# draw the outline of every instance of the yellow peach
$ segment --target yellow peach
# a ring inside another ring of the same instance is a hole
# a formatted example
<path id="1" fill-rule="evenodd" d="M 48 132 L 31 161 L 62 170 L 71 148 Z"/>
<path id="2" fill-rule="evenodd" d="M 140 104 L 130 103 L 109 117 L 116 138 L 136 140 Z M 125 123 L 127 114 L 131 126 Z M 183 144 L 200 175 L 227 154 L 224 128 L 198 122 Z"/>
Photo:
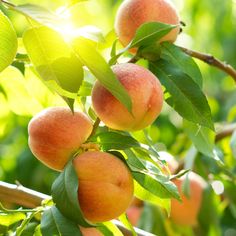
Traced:
<path id="1" fill-rule="evenodd" d="M 168 0 L 124 0 L 118 10 L 115 21 L 115 30 L 119 39 L 123 46 L 127 46 L 134 36 L 137 29 L 143 24 L 149 22 L 159 22 L 168 24 L 179 25 L 180 20 L 177 12 L 173 4 Z M 172 29 L 169 33 L 160 39 L 159 42 L 166 41 L 174 42 L 178 35 L 180 28 L 176 27 L 176 28 Z M 135 52 L 134 50 L 131 52 Z"/>
<path id="2" fill-rule="evenodd" d="M 125 163 L 118 158 L 111 154 L 99 151 L 88 151 L 90 152 L 85 152 L 79 155 L 72 161 L 77 174 L 79 183 L 78 197 L 81 209 L 86 219 L 92 222 L 104 222 L 116 218 L 124 212 L 128 207 L 132 199 L 134 188 L 132 175 Z"/>
<path id="3" fill-rule="evenodd" d="M 199 211 L 201 206 L 203 194 L 203 192 L 207 185 L 203 178 L 191 171 L 188 175 L 188 180 L 190 184 L 190 194 L 189 198 L 185 196 L 181 188 L 181 187 L 183 183 L 186 178 L 186 176 L 182 176 L 182 177 L 178 179 L 174 179 L 173 181 L 176 185 L 177 186 L 181 196 L 182 202 L 180 202 L 174 199 L 171 202 L 171 219 L 176 223 L 182 225 L 186 225 L 193 226 L 197 225 L 197 220 Z"/>
<path id="4" fill-rule="evenodd" d="M 131 98 L 132 102 L 132 114 L 128 111 L 124 105 L 119 101 L 106 89 L 97 81 L 94 86 L 92 93 L 92 102 L 95 112 L 100 119 L 109 127 L 113 129 L 131 131 L 139 130 L 144 128 L 151 124 L 157 117 L 160 113 L 162 108 L 163 100 L 163 92 L 159 81 L 154 74 L 153 74 L 148 70 L 142 67 L 135 64 L 126 63 L 113 66 L 112 69 L 117 78 L 121 83 L 127 91 Z"/>
<path id="5" fill-rule="evenodd" d="M 73 115 L 69 108 L 63 107 L 52 107 L 46 109 L 42 111 L 32 118 L 28 125 L 29 141 L 29 146 L 31 150 L 35 157 L 47 166 L 55 170 L 61 171 L 71 157 L 78 149 L 88 138 L 92 131 L 93 125 L 91 121 L 88 116 L 83 113 L 79 111 L 75 111 Z"/>

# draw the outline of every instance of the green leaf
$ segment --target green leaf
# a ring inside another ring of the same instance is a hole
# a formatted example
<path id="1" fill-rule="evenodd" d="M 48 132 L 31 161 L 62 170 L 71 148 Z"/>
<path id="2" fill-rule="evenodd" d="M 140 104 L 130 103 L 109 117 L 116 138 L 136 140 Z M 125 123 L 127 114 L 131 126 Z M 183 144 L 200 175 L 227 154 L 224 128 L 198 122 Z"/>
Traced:
<path id="1" fill-rule="evenodd" d="M 153 164 L 150 162 L 146 161 L 142 161 L 137 158 L 132 151 L 126 149 L 125 153 L 127 154 L 128 158 L 127 163 L 131 170 L 134 178 L 143 188 L 160 198 L 168 198 L 173 197 L 177 199 L 181 199 L 180 198 L 177 187 L 173 184 L 167 176 L 163 175 L 159 169 Z"/>
<path id="2" fill-rule="evenodd" d="M 129 221 L 129 220 L 126 215 L 125 213 L 123 214 L 119 217 L 119 219 L 124 225 L 127 229 L 131 231 L 133 236 L 137 236 L 137 234 L 134 229 L 132 225 Z"/>
<path id="3" fill-rule="evenodd" d="M 33 213 L 28 213 L 26 218 L 24 219 L 19 227 L 17 227 L 16 231 L 16 235 L 19 236 L 21 236 L 23 232 L 27 226 L 36 214 L 40 213 L 38 212 L 31 212 Z"/>
<path id="4" fill-rule="evenodd" d="M 107 151 L 113 149 L 120 150 L 124 150 L 128 148 L 134 147 L 138 147 L 140 146 L 137 140 L 136 140 L 132 137 L 129 135 L 116 132 L 103 132 L 94 136 L 89 140 L 98 144 L 99 144 L 103 151 Z"/>
<path id="5" fill-rule="evenodd" d="M 17 213 L 0 213 L 0 225 L 3 226 L 9 227 L 11 225 L 16 223 L 17 222 L 24 220 L 26 217 L 26 215 L 20 212 L 15 212 Z"/>
<path id="6" fill-rule="evenodd" d="M 82 38 L 75 39 L 73 43 L 73 47 L 77 55 L 83 64 L 88 67 L 91 72 L 107 90 L 108 90 L 127 108 L 130 113 L 132 109 L 132 104 L 131 99 L 129 95 L 125 89 L 116 77 L 110 67 L 106 62 L 102 56 L 98 53 L 93 45 L 87 40 L 81 37 Z"/>
<path id="7" fill-rule="evenodd" d="M 202 75 L 200 70 L 198 66 L 194 60 L 193 59 L 193 58 L 185 54 L 180 48 L 173 44 L 168 42 L 163 42 L 161 45 L 161 58 L 172 63 L 173 64 L 178 67 L 186 74 L 190 77 L 198 84 L 201 89 L 202 87 Z"/>
<path id="8" fill-rule="evenodd" d="M 64 217 L 60 212 L 55 206 L 54 206 L 44 212 L 42 217 L 41 224 L 41 231 L 43 236 L 73 236 L 82 236 L 82 234 L 77 224 Z"/>
<path id="9" fill-rule="evenodd" d="M 76 173 L 73 167 L 72 161 L 70 161 L 66 166 L 62 173 L 60 174 L 54 182 L 52 186 L 52 194 L 53 200 L 56 204 L 57 207 L 63 215 L 77 223 L 78 223 L 83 226 L 87 227 L 92 225 L 87 222 L 84 218 L 79 204 L 78 197 L 78 178 Z"/>
<path id="10" fill-rule="evenodd" d="M 109 222 L 104 222 L 99 225 L 98 229 L 102 232 L 104 236 L 123 236 L 122 232 L 119 229 L 112 221 L 107 221 Z"/>
<path id="11" fill-rule="evenodd" d="M 165 199 L 158 197 L 157 196 L 153 194 L 149 191 L 144 188 L 136 181 L 134 181 L 134 195 L 138 198 L 142 200 L 153 204 L 165 209 L 168 215 L 170 214 L 171 204 L 171 200 L 167 198 Z"/>
<path id="12" fill-rule="evenodd" d="M 35 222 L 31 223 L 29 223 L 25 228 L 23 232 L 22 231 L 21 236 L 30 236 L 35 235 L 35 233 L 39 224 Z"/>
<path id="13" fill-rule="evenodd" d="M 37 71 L 44 81 L 48 82 L 48 86 L 52 87 L 52 83 L 49 81 L 54 81 L 64 90 L 70 93 L 75 97 L 82 83 L 83 77 L 83 70 L 82 65 L 79 59 L 75 56 L 71 50 L 61 37 L 59 33 L 44 26 L 31 28 L 24 33 L 23 40 L 27 52 Z M 57 89 L 56 91 L 63 97 L 71 97 Z M 70 100 L 66 100 L 69 105 L 71 104 Z"/>
<path id="14" fill-rule="evenodd" d="M 131 45 L 126 46 L 129 48 L 138 47 L 151 44 L 152 43 L 157 41 L 167 34 L 174 28 L 176 28 L 176 25 L 171 25 L 158 22 L 148 22 L 150 23 L 145 23 L 143 24 L 138 28 L 134 37 L 130 44 Z"/>
<path id="15" fill-rule="evenodd" d="M 14 59 L 16 55 L 17 49 L 17 44 L 18 44 L 17 40 L 17 36 L 15 31 L 9 19 L 0 11 L 0 20 L 1 24 L 0 31 L 0 72 L 4 70 L 5 68 L 11 64 Z"/>
<path id="16" fill-rule="evenodd" d="M 144 173 L 136 171 L 132 171 L 132 174 L 135 180 L 144 188 L 148 191 L 160 198 L 165 198 L 163 199 L 169 198 L 173 198 L 180 199 L 177 188 L 168 178 L 162 175 L 155 175 L 151 174 L 148 172 L 144 172 Z"/>
<path id="17" fill-rule="evenodd" d="M 211 112 L 208 102 L 205 95 L 201 90 L 199 86 L 185 73 L 170 62 L 161 59 L 155 63 L 150 62 L 150 68 L 153 73 L 158 77 L 162 84 L 166 89 L 169 94 L 168 100 L 166 100 L 168 104 L 174 108 L 182 117 L 192 122 L 214 130 L 214 126 L 212 121 Z"/>
<path id="18" fill-rule="evenodd" d="M 184 120 L 183 125 L 184 125 L 184 129 L 187 134 L 192 141 L 197 150 L 202 153 L 210 157 L 214 157 L 214 151 L 215 133 L 211 130 L 205 127 L 197 125 L 197 124 Z"/>
<path id="19" fill-rule="evenodd" d="M 112 57 L 109 62 L 110 66 L 111 65 L 115 64 L 120 56 L 131 48 L 145 46 L 147 46 L 155 42 L 155 43 L 161 38 L 168 33 L 174 28 L 177 26 L 173 25 L 170 25 L 158 22 L 149 22 L 143 24 L 138 28 L 134 37 L 130 43 L 124 48 L 121 50 L 115 55 L 114 54 L 116 43 L 113 45 L 112 52 Z"/>

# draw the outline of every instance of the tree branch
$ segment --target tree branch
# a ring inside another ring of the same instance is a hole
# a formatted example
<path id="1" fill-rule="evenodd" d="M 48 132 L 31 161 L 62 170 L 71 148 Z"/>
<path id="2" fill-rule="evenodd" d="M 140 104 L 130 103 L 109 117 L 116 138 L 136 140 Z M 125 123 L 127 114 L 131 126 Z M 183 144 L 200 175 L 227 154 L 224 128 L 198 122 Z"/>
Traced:
<path id="1" fill-rule="evenodd" d="M 202 53 L 195 51 L 182 47 L 179 46 L 180 49 L 188 55 L 192 57 L 196 58 L 212 66 L 216 67 L 231 76 L 234 80 L 236 83 L 236 70 L 230 65 L 224 62 L 223 62 L 211 55 Z"/>
<path id="2" fill-rule="evenodd" d="M 223 126 L 223 128 L 219 131 L 218 131 L 215 138 L 215 142 L 217 142 L 227 137 L 232 135 L 235 130 L 236 132 L 236 123 L 232 123 L 234 124 L 230 124 Z"/>
<path id="3" fill-rule="evenodd" d="M 51 196 L 38 192 L 22 186 L 23 185 L 17 185 L 6 183 L 2 181 L 0 181 L 0 201 L 4 201 L 9 203 L 13 203 L 26 207 L 30 208 L 34 208 L 40 206 L 42 201 L 46 199 L 50 199 L 52 197 Z M 113 220 L 113 222 L 121 231 L 124 235 L 125 236 L 132 236 L 132 233 L 122 225 L 122 223 L 117 220 Z M 137 228 L 135 228 L 135 230 L 138 236 L 156 236 L 152 234 Z"/>

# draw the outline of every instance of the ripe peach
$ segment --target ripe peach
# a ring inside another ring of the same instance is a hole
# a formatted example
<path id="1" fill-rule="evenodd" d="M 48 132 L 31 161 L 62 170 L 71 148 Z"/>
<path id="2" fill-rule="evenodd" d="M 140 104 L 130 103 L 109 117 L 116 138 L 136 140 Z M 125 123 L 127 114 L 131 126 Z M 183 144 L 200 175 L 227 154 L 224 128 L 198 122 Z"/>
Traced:
<path id="1" fill-rule="evenodd" d="M 125 0 L 120 6 L 117 13 L 115 23 L 115 30 L 121 43 L 125 46 L 127 46 L 134 36 L 137 29 L 143 24 L 149 22 L 158 22 L 175 25 L 179 24 L 180 20 L 177 12 L 175 8 L 172 3 L 168 0 Z M 165 36 L 159 40 L 159 42 L 166 41 L 174 42 L 178 35 L 179 31 L 179 27 L 177 27 L 172 30 Z"/>
<path id="2" fill-rule="evenodd" d="M 81 232 L 83 236 L 103 236 L 103 235 L 100 231 L 95 228 L 88 228 L 80 227 Z"/>
<path id="3" fill-rule="evenodd" d="M 93 107 L 95 111 L 98 116 L 108 127 L 119 130 L 133 131 L 142 129 L 146 127 L 152 123 L 157 117 L 160 113 L 162 108 L 163 100 L 163 92 L 159 80 L 148 70 L 142 67 L 135 64 L 127 63 L 112 66 L 113 71 L 130 96 L 132 101 L 132 114 L 130 114 L 123 104 L 122 104 L 107 90 L 97 81 L 94 86 L 92 93 L 92 101 Z"/>
<path id="4" fill-rule="evenodd" d="M 139 220 L 141 216 L 143 209 L 143 205 L 144 205 L 143 201 L 135 197 L 134 197 L 129 207 L 126 211 L 127 216 L 130 222 L 133 226 L 137 226 Z"/>
<path id="5" fill-rule="evenodd" d="M 139 220 L 141 216 L 143 209 L 143 207 L 131 206 L 127 209 L 126 213 L 128 218 L 130 222 L 133 226 L 137 226 Z"/>
<path id="6" fill-rule="evenodd" d="M 93 125 L 90 119 L 83 113 L 79 111 L 75 111 L 73 115 L 69 108 L 61 107 L 52 107 L 44 110 L 39 113 L 34 117 L 30 121 L 28 126 L 29 140 L 29 146 L 32 152 L 36 157 L 39 160 L 52 169 L 61 171 L 64 167 L 73 154 L 75 153 L 82 143 L 86 141 L 92 131 Z"/>
<path id="7" fill-rule="evenodd" d="M 197 219 L 199 211 L 201 206 L 203 193 L 205 186 L 206 188 L 206 183 L 202 177 L 198 175 L 193 172 L 190 172 L 188 176 L 190 185 L 190 197 L 185 196 L 181 189 L 181 186 L 184 181 L 186 177 L 187 176 L 182 176 L 182 177 L 178 179 L 174 179 L 173 182 L 175 183 L 179 190 L 182 201 L 182 203 L 174 199 L 171 202 L 171 218 L 175 223 L 183 225 L 188 225 L 193 226 L 197 225 Z"/>
<path id="8" fill-rule="evenodd" d="M 88 151 L 90 152 L 85 152 L 77 156 L 73 161 L 74 166 L 78 177 L 79 184 L 78 197 L 81 209 L 86 219 L 92 222 L 101 222 L 108 221 L 117 217 L 123 213 L 128 207 L 132 199 L 134 190 L 132 174 L 126 165 L 118 158 L 111 154 L 98 151 Z"/>

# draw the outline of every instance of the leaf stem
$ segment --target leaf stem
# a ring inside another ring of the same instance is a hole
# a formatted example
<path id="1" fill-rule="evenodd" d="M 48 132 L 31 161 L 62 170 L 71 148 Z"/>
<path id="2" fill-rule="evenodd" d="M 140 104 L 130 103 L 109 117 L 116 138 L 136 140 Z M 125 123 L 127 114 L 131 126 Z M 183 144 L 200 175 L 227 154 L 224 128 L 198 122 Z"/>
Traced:
<path id="1" fill-rule="evenodd" d="M 232 66 L 227 63 L 223 62 L 211 55 L 207 54 L 206 54 L 192 50 L 182 47 L 179 46 L 180 49 L 185 53 L 190 56 L 198 59 L 212 66 L 216 67 L 231 76 L 234 80 L 236 83 L 236 71 Z"/>
<path id="2" fill-rule="evenodd" d="M 101 120 L 97 117 L 97 118 L 93 126 L 93 129 L 88 139 L 90 138 L 96 133 L 97 129 L 99 126 Z"/>

